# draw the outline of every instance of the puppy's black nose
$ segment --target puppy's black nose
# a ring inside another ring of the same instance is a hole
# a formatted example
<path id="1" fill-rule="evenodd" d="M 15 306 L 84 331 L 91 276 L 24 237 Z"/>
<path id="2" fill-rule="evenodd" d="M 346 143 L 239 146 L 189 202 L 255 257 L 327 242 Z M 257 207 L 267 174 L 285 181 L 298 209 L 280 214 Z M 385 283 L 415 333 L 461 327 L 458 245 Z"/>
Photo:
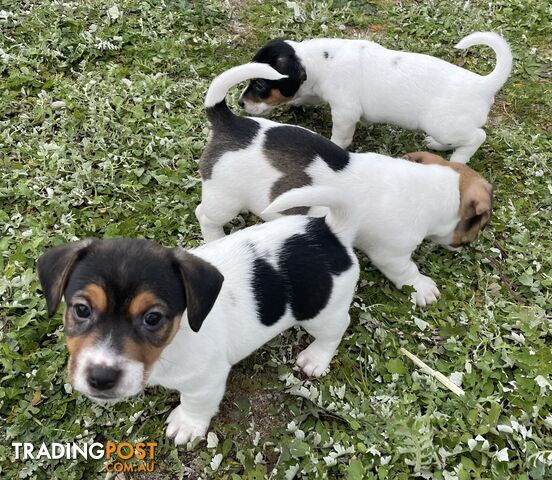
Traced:
<path id="1" fill-rule="evenodd" d="M 239 106 L 243 108 L 245 104 L 243 99 L 240 97 L 238 101 Z"/>
<path id="2" fill-rule="evenodd" d="M 121 374 L 121 370 L 109 367 L 99 366 L 93 366 L 89 368 L 87 380 L 90 386 L 96 389 L 101 390 L 106 390 L 112 388 L 117 382 Z"/>

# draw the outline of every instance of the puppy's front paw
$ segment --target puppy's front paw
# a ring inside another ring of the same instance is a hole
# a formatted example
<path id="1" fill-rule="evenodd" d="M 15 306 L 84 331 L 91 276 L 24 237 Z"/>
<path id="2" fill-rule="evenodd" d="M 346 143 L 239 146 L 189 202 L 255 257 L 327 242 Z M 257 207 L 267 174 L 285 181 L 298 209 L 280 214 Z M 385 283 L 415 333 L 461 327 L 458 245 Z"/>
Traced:
<path id="1" fill-rule="evenodd" d="M 430 277 L 420 274 L 414 282 L 412 286 L 417 290 L 412 295 L 414 302 L 415 300 L 416 305 L 424 307 L 432 303 L 436 302 L 440 295 L 439 289 L 437 287 L 435 282 Z"/>
<path id="2" fill-rule="evenodd" d="M 334 349 L 325 348 L 315 341 L 299 354 L 296 362 L 308 376 L 319 377 L 323 375 L 335 353 Z"/>
<path id="3" fill-rule="evenodd" d="M 180 445 L 185 444 L 197 437 L 204 437 L 207 431 L 209 425 L 209 421 L 206 422 L 191 418 L 183 409 L 182 405 L 180 405 L 172 411 L 168 417 L 166 423 L 168 424 L 166 432 L 168 437 L 174 441 L 175 445 Z"/>

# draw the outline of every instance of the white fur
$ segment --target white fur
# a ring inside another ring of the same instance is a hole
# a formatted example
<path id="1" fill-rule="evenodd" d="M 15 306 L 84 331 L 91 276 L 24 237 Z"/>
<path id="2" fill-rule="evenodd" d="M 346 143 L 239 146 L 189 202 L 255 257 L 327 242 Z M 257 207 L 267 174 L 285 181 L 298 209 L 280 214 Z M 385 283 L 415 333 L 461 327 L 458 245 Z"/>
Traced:
<path id="1" fill-rule="evenodd" d="M 336 173 L 321 159 L 315 161 L 307 170 L 313 186 L 289 191 L 275 200 L 273 206 L 268 210 L 271 186 L 283 175 L 265 158 L 262 147 L 266 127 L 278 125 L 265 119 L 257 119 L 262 127 L 254 142 L 244 150 L 225 153 L 215 166 L 211 178 L 203 181 L 202 200 L 196 211 L 205 241 L 210 242 L 224 236 L 223 226 L 243 211 L 249 211 L 267 221 L 278 217 L 283 205 L 296 206 L 330 205 L 334 201 L 343 208 L 347 204 L 351 217 L 349 227 L 355 226 L 354 245 L 365 252 L 377 268 L 399 288 L 409 284 L 416 289 L 415 300 L 418 305 L 424 306 L 435 302 L 439 296 L 439 290 L 432 279 L 420 273 L 411 256 L 413 252 L 426 237 L 446 246 L 452 241 L 453 233 L 459 221 L 459 174 L 449 167 L 437 165 L 423 165 L 372 153 L 359 154 L 351 152 L 349 165 Z"/>
<path id="2" fill-rule="evenodd" d="M 497 58 L 496 68 L 489 74 L 482 76 L 431 56 L 387 49 L 376 43 L 362 40 L 318 39 L 301 42 L 286 41 L 294 50 L 306 71 L 307 78 L 290 103 L 297 105 L 321 102 L 329 103 L 332 114 L 332 141 L 344 149 L 351 144 L 357 121 L 394 124 L 413 130 L 422 130 L 428 134 L 427 141 L 429 148 L 437 150 L 454 150 L 450 160 L 466 164 L 487 137 L 482 127 L 486 122 L 488 113 L 494 101 L 494 96 L 506 81 L 512 68 L 512 55 L 508 44 L 500 35 L 490 32 L 476 32 L 462 39 L 455 47 L 463 49 L 476 45 L 487 45 L 495 51 Z M 251 103 L 244 98 L 246 111 L 253 114 L 265 114 L 273 108 L 269 105 Z M 324 59 L 324 52 L 328 52 L 328 58 Z"/>
<path id="3" fill-rule="evenodd" d="M 313 319 L 297 323 L 289 309 L 274 325 L 265 326 L 258 319 L 252 285 L 252 261 L 258 254 L 275 266 L 282 245 L 289 237 L 304 232 L 309 217 L 301 216 L 289 216 L 269 223 L 253 226 L 191 251 L 195 255 L 207 261 L 218 269 L 224 277 L 222 288 L 212 309 L 197 334 L 192 331 L 184 314 L 180 329 L 154 366 L 148 385 L 160 385 L 180 391 L 181 404 L 168 417 L 167 435 L 175 440 L 175 444 L 183 444 L 197 436 L 203 436 L 206 432 L 211 419 L 216 413 L 224 393 L 226 380 L 231 367 L 278 334 L 291 326 L 300 325 L 315 337 L 314 342 L 299 355 L 297 362 L 308 375 L 319 376 L 326 370 L 349 322 L 348 311 L 360 269 L 351 246 L 347 241 L 347 228 L 341 234 L 334 232 L 342 240 L 353 262 L 349 269 L 334 278 L 332 292 L 326 307 Z M 343 225 L 343 219 L 337 211 L 333 217 L 336 224 Z"/>
<path id="4" fill-rule="evenodd" d="M 98 397 L 89 384 L 87 380 L 87 371 L 94 366 L 113 367 L 121 370 L 121 376 L 117 382 L 116 388 L 110 391 L 110 395 L 118 401 L 130 397 L 139 393 L 143 386 L 144 372 L 144 365 L 140 362 L 121 355 L 115 351 L 109 336 L 106 339 L 82 350 L 78 356 L 75 369 L 72 376 L 72 382 L 75 389 L 95 400 L 101 401 L 106 399 Z"/>

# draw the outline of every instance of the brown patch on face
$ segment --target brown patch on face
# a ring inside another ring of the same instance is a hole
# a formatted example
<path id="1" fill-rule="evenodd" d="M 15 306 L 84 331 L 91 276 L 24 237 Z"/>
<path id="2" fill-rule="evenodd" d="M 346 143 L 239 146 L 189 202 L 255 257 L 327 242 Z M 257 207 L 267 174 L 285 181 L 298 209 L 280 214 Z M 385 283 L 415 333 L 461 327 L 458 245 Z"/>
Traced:
<path id="1" fill-rule="evenodd" d="M 68 365 L 69 377 L 72 381 L 74 372 L 78 361 L 78 358 L 82 350 L 93 345 L 96 341 L 96 337 L 93 333 L 88 335 L 74 336 L 67 336 L 66 341 L 69 353 L 69 361 Z M 67 309 L 63 317 L 70 315 Z"/>
<path id="2" fill-rule="evenodd" d="M 450 167 L 460 175 L 459 182 L 460 202 L 459 213 L 460 220 L 454 232 L 453 239 L 450 245 L 455 247 L 472 242 L 477 238 L 479 231 L 483 229 L 490 221 L 492 210 L 492 193 L 493 189 L 492 185 L 488 182 L 478 173 L 466 165 L 459 163 L 447 161 L 438 155 L 427 152 L 415 152 L 406 154 L 405 159 L 418 163 L 425 164 L 435 164 Z"/>
<path id="3" fill-rule="evenodd" d="M 160 329 L 155 332 L 157 339 L 155 346 L 149 343 L 140 343 L 129 337 L 124 340 L 123 354 L 126 358 L 133 359 L 144 364 L 144 376 L 143 380 L 146 381 L 150 374 L 152 366 L 159 358 L 162 352 L 171 342 L 174 338 L 180 327 L 181 317 L 181 313 L 169 321 L 167 321 Z"/>
<path id="4" fill-rule="evenodd" d="M 128 309 L 129 313 L 132 317 L 136 317 L 141 315 L 151 308 L 158 305 L 162 304 L 156 295 L 151 292 L 146 290 L 139 293 L 132 299 L 129 305 Z"/>
<path id="5" fill-rule="evenodd" d="M 287 96 L 283 95 L 279 89 L 272 89 L 268 98 L 264 99 L 260 99 L 260 101 L 269 105 L 274 106 L 280 105 L 289 101 L 291 97 L 285 97 Z"/>
<path id="6" fill-rule="evenodd" d="M 79 293 L 84 294 L 84 296 L 89 302 L 93 310 L 99 314 L 104 313 L 107 309 L 108 303 L 108 299 L 107 295 L 105 291 L 101 286 L 97 284 L 92 283 L 85 286 Z M 79 296 L 78 294 L 74 296 Z"/>

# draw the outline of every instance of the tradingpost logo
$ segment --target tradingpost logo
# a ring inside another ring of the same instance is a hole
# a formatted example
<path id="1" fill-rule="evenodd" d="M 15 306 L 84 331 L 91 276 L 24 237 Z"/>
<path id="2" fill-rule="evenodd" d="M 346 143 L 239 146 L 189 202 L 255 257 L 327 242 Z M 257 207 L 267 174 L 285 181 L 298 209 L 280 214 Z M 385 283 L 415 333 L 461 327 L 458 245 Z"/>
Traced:
<path id="1" fill-rule="evenodd" d="M 153 472 L 155 468 L 155 450 L 158 442 L 140 442 L 133 444 L 129 442 L 113 442 L 109 441 L 104 443 L 79 443 L 75 442 L 65 443 L 58 443 L 54 442 L 50 444 L 42 443 L 38 448 L 31 442 L 12 442 L 12 447 L 14 447 L 16 460 L 26 461 L 40 459 L 60 460 L 93 459 L 98 460 L 105 459 L 104 472 L 126 473 Z M 110 458 L 115 455 L 116 461 Z"/>

